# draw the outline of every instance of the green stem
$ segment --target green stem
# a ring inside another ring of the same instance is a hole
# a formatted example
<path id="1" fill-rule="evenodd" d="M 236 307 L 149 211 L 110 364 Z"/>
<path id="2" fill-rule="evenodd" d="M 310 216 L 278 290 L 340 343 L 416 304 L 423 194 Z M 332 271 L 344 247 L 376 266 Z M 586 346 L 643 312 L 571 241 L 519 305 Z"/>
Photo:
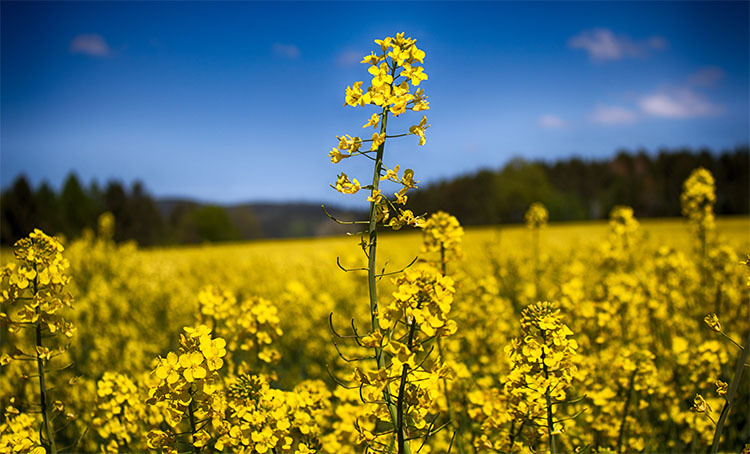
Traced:
<path id="1" fill-rule="evenodd" d="M 194 395 L 192 391 L 192 384 L 191 386 L 191 400 L 188 407 L 189 420 L 190 424 L 191 432 L 191 445 L 193 446 L 193 450 L 195 454 L 200 454 L 200 448 L 195 445 L 196 424 L 194 412 Z"/>
<path id="2" fill-rule="evenodd" d="M 632 398 L 632 393 L 636 376 L 638 371 L 637 366 L 631 376 L 629 382 L 626 400 L 625 403 L 619 432 L 618 441 L 617 452 L 622 454 L 622 447 L 626 430 L 628 409 L 630 402 Z"/>
<path id="3" fill-rule="evenodd" d="M 373 201 L 370 205 L 368 230 L 369 234 L 368 253 L 368 290 L 370 302 L 370 307 L 372 331 L 376 332 L 380 330 L 379 322 L 377 317 L 378 309 L 376 278 L 377 230 L 377 204 Z M 378 148 L 376 154 L 373 173 L 371 195 L 379 189 L 380 178 L 383 165 L 383 157 L 385 145 L 385 140 Z M 393 404 L 389 386 L 384 388 L 384 398 L 389 411 L 394 428 L 398 431 L 397 437 L 404 437 L 398 429 L 398 414 L 397 407 Z M 375 351 L 375 356 L 378 368 L 381 369 L 385 367 L 385 359 L 381 346 L 376 346 Z M 386 134 L 388 115 L 388 108 L 384 106 L 380 126 L 380 134 Z M 392 77 L 395 73 L 396 66 L 395 63 L 391 71 Z M 410 450 L 407 444 L 404 453 L 410 454 Z"/>
<path id="4" fill-rule="evenodd" d="M 404 409 L 405 391 L 409 370 L 409 364 L 403 364 L 402 371 L 397 402 L 397 422 L 396 426 L 397 438 L 397 449 L 398 454 L 405 454 L 410 453 L 409 445 L 406 442 L 406 426 L 404 422 Z M 417 325 L 416 320 L 412 319 L 406 346 L 409 351 L 411 351 L 414 337 Z M 417 309 L 420 309 L 420 304 L 418 302 Z"/>
<path id="5" fill-rule="evenodd" d="M 43 428 L 44 434 L 49 443 L 48 450 L 51 454 L 56 454 L 57 450 L 54 438 L 54 433 L 52 429 L 52 423 L 49 417 L 48 411 L 44 367 L 44 361 L 40 356 L 39 351 L 43 348 L 42 339 L 42 323 L 38 305 L 35 310 L 38 318 L 35 324 L 36 350 L 36 360 L 38 369 L 40 393 L 40 404 L 43 421 Z M 38 281 L 35 275 L 33 282 L 33 291 L 35 297 L 38 292 Z M 37 270 L 36 264 L 33 271 Z"/>
<path id="6" fill-rule="evenodd" d="M 548 384 L 545 394 L 548 432 L 551 454 L 557 454 L 556 439 L 554 434 L 552 408 L 550 387 Z M 546 356 L 543 350 L 541 356 L 545 380 L 549 379 L 548 369 L 544 362 Z M 546 335 L 542 329 L 542 337 L 546 345 Z"/>
<path id="7" fill-rule="evenodd" d="M 750 349 L 750 332 L 748 332 L 748 336 L 741 354 L 737 362 L 734 375 L 731 381 L 719 419 L 716 425 L 713 441 L 711 449 L 711 454 L 717 454 L 722 431 L 731 406 L 738 388 L 744 368 L 748 358 L 748 352 Z"/>
<path id="8" fill-rule="evenodd" d="M 727 338 L 730 341 L 736 346 L 742 350 L 743 350 L 743 347 L 740 345 L 729 336 L 725 333 L 722 331 L 720 331 L 720 334 Z"/>
<path id="9" fill-rule="evenodd" d="M 455 416 L 452 408 L 448 391 L 447 378 L 443 377 L 442 379 L 448 413 L 451 424 L 454 428 L 454 432 L 458 432 L 459 425 L 455 420 Z M 440 248 L 441 270 L 441 276 L 445 277 L 447 273 L 447 265 L 445 257 L 445 246 L 441 241 Z M 461 440 L 460 433 L 457 433 L 455 439 L 455 443 L 459 454 L 465 454 Z M 439 356 L 444 360 L 442 346 L 440 337 L 436 337 L 436 342 Z"/>

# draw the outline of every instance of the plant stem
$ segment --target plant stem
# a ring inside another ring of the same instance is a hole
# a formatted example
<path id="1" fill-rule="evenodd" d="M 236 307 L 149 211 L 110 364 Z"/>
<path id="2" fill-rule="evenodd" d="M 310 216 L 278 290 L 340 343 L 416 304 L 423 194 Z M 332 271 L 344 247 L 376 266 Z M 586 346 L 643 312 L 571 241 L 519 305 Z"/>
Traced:
<path id="1" fill-rule="evenodd" d="M 35 325 L 36 351 L 36 360 L 38 369 L 40 393 L 40 404 L 43 421 L 43 430 L 49 444 L 49 453 L 56 454 L 57 451 L 54 439 L 54 433 L 52 429 L 52 424 L 49 417 L 47 403 L 47 395 L 45 382 L 44 361 L 40 356 L 40 351 L 43 347 L 42 340 L 42 324 L 41 319 L 37 318 Z M 38 292 L 38 279 L 35 275 L 33 282 L 33 291 L 35 297 Z M 38 318 L 39 316 L 39 307 L 37 306 L 35 310 Z M 34 264 L 34 272 L 38 268 Z"/>
<path id="2" fill-rule="evenodd" d="M 629 382 L 626 400 L 624 406 L 622 418 L 619 432 L 617 450 L 618 453 L 622 453 L 622 447 L 626 430 L 628 409 L 630 402 L 632 398 L 632 393 L 636 376 L 638 371 L 637 366 L 631 376 Z"/>
<path id="3" fill-rule="evenodd" d="M 404 422 L 404 411 L 405 389 L 406 384 L 409 371 L 409 364 L 403 364 L 402 371 L 397 402 L 397 423 L 396 425 L 398 454 L 405 454 L 410 452 L 409 446 L 406 442 L 406 428 Z M 416 320 L 412 319 L 406 346 L 409 351 L 411 352 L 413 340 L 416 330 Z M 421 306 L 418 302 L 417 309 Z"/>
<path id="4" fill-rule="evenodd" d="M 548 384 L 545 393 L 547 415 L 547 422 L 551 454 L 557 454 L 556 442 L 553 425 L 552 406 L 550 392 L 550 387 Z M 545 356 L 544 351 L 542 351 L 542 358 L 543 372 L 545 377 L 545 381 L 549 379 L 548 369 L 545 363 L 544 364 Z M 546 345 L 546 335 L 542 329 L 542 337 Z"/>
<path id="5" fill-rule="evenodd" d="M 741 354 L 737 361 L 734 375 L 729 386 L 728 392 L 725 398 L 726 400 L 723 406 L 718 422 L 717 422 L 710 454 L 717 454 L 722 431 L 731 406 L 738 388 L 744 368 L 748 358 L 748 352 L 750 345 L 750 332 L 748 332 L 748 336 Z"/>
<path id="6" fill-rule="evenodd" d="M 380 327 L 377 316 L 378 312 L 376 269 L 377 239 L 377 204 L 373 200 L 370 205 L 368 230 L 369 234 L 368 253 L 368 289 L 370 304 L 371 323 L 373 332 L 379 331 Z M 379 188 L 380 178 L 383 165 L 383 158 L 385 141 L 378 147 L 375 159 L 373 174 L 371 194 L 375 193 Z M 398 437 L 405 437 L 398 423 L 398 411 L 392 400 L 389 385 L 384 388 L 384 397 Z M 381 369 L 385 367 L 385 358 L 382 351 L 382 347 L 378 346 L 375 349 L 375 356 L 378 368 Z M 386 134 L 388 115 L 388 108 L 384 106 L 380 126 L 380 134 Z M 411 454 L 408 443 L 402 453 Z M 396 64 L 391 71 L 392 77 L 395 73 Z"/>
<path id="7" fill-rule="evenodd" d="M 195 443 L 196 425 L 194 411 L 194 396 L 192 392 L 192 384 L 191 387 L 191 400 L 188 407 L 189 419 L 191 431 L 191 445 L 193 446 L 193 450 L 195 454 L 200 454 L 200 448 L 194 445 L 194 441 Z"/>
<path id="8" fill-rule="evenodd" d="M 448 391 L 447 378 L 445 376 L 442 380 L 444 389 L 447 409 L 451 424 L 454 428 L 454 433 L 458 431 L 458 425 L 456 424 L 454 412 L 453 413 Z M 440 247 L 441 271 L 441 276 L 445 277 L 447 273 L 447 265 L 445 257 L 445 248 L 444 243 L 441 242 Z M 457 433 L 455 440 L 457 450 L 459 454 L 464 454 L 464 450 L 461 441 L 460 433 Z M 442 346 L 440 337 L 436 337 L 436 342 L 439 356 L 444 360 Z"/>

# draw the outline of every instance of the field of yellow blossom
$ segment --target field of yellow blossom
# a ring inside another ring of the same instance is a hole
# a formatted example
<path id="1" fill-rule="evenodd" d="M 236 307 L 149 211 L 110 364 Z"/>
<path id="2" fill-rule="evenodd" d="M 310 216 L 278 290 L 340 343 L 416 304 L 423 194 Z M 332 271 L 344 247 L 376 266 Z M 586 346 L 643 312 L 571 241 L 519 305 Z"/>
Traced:
<path id="1" fill-rule="evenodd" d="M 528 207 L 524 226 L 464 230 L 454 216 L 441 212 L 418 216 L 406 208 L 408 192 L 418 186 L 414 171 L 386 161 L 385 142 L 401 137 L 425 144 L 427 97 L 417 86 L 428 77 L 421 66 L 426 54 L 402 33 L 375 42 L 379 51 L 363 58 L 372 78 L 368 88 L 360 80 L 345 90 L 345 101 L 351 107 L 377 107 L 364 126 L 377 129 L 369 140 L 343 134 L 328 155 L 334 165 L 353 156 L 373 161 L 370 185 L 341 172 L 332 187 L 343 194 L 367 193 L 368 220 L 346 221 L 353 234 L 346 237 L 139 250 L 134 244 L 115 244 L 112 214 L 101 215 L 97 230 L 67 244 L 36 229 L 0 256 L 0 454 L 76 452 L 227 452 L 283 454 L 395 453 L 750 452 L 748 351 L 750 347 L 750 222 L 747 217 L 714 219 L 715 181 L 706 168 L 695 169 L 684 185 L 680 201 L 685 219 L 638 222 L 630 207 L 614 206 L 607 222 L 548 225 L 548 210 L 539 202 Z M 409 110 L 423 117 L 405 133 L 390 134 L 386 125 Z M 392 199 L 385 193 L 387 185 L 399 188 Z M 384 233 L 413 227 L 416 232 Z"/>
<path id="2" fill-rule="evenodd" d="M 562 433 L 557 437 L 564 453 L 588 446 L 596 450 L 683 452 L 705 450 L 711 439 L 722 404 L 714 382 L 730 380 L 739 348 L 704 323 L 705 314 L 717 313 L 724 333 L 738 342 L 749 328 L 748 299 L 741 252 L 750 249 L 748 218 L 719 219 L 716 229 L 722 241 L 709 251 L 710 271 L 707 286 L 702 281 L 691 234 L 683 220 L 647 221 L 633 231 L 627 250 L 618 250 L 616 229 L 606 223 L 560 224 L 541 229 L 536 258 L 533 231 L 523 227 L 471 228 L 463 239 L 461 259 L 451 260 L 446 270 L 455 280 L 455 295 L 450 314 L 457 324 L 456 334 L 442 342 L 443 353 L 451 370 L 449 379 L 436 385 L 441 395 L 446 385 L 456 430 L 445 428 L 432 436 L 421 452 L 446 452 L 455 430 L 452 452 L 509 451 L 508 440 L 517 435 L 514 449 L 544 450 L 540 427 L 518 425 L 505 387 L 515 360 L 505 349 L 521 334 L 520 311 L 537 300 L 555 301 L 579 348 L 570 358 L 565 395 L 571 403 L 556 409 L 556 420 L 581 414 L 560 424 Z M 363 272 L 342 272 L 335 259 L 345 267 L 359 267 L 355 239 L 347 237 L 143 250 L 110 242 L 105 218 L 100 233 L 69 244 L 63 253 L 70 262 L 72 308 L 61 311 L 75 328 L 66 351 L 50 362 L 49 395 L 58 443 L 77 444 L 73 451 L 141 451 L 159 443 L 153 431 L 169 424 L 170 413 L 148 396 L 170 381 L 164 366 L 179 349 L 183 328 L 203 324 L 212 328 L 226 354 L 211 371 L 213 386 L 228 392 L 218 401 L 204 405 L 226 407 L 243 392 L 262 397 L 254 408 L 234 422 L 204 422 L 205 446 L 221 449 L 223 425 L 232 424 L 223 438 L 250 438 L 256 445 L 273 442 L 279 452 L 361 452 L 366 437 L 360 432 L 373 427 L 373 416 L 361 405 L 359 391 L 340 387 L 331 376 L 346 384 L 353 380 L 351 370 L 332 344 L 329 314 L 339 335 L 351 334 L 351 316 L 361 331 L 368 331 L 368 313 L 361 311 L 367 279 Z M 3 410 L 0 450 L 17 453 L 39 445 L 38 382 L 35 362 L 22 360 L 34 354 L 30 336 L 3 331 L 0 400 Z M 381 254 L 392 268 L 400 268 L 423 254 L 420 232 L 383 236 Z M 729 417 L 724 446 L 741 447 L 747 428 L 747 386 L 741 386 L 737 408 Z M 448 420 L 448 403 L 442 395 L 432 403 L 430 419 L 441 414 L 434 428 Z M 712 408 L 708 414 L 691 411 L 696 393 Z M 340 341 L 341 355 L 357 354 L 354 348 Z M 3 265 L 13 261 L 8 251 L 3 251 Z M 386 296 L 394 289 L 384 278 Z"/>

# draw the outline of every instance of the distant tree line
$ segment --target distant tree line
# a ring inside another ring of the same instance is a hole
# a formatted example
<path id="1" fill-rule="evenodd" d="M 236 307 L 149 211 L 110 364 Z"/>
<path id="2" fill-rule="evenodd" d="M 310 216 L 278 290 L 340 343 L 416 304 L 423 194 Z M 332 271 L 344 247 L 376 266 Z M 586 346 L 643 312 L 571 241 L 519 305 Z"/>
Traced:
<path id="1" fill-rule="evenodd" d="M 485 170 L 423 186 L 410 197 L 409 205 L 415 213 L 428 213 L 443 209 L 456 216 L 464 225 L 475 225 L 522 222 L 524 213 L 531 203 L 539 200 L 548 207 L 551 221 L 594 219 L 605 218 L 614 205 L 630 205 L 638 217 L 680 216 L 680 195 L 683 183 L 693 169 L 702 166 L 710 170 L 716 179 L 717 193 L 717 214 L 747 214 L 750 210 L 750 154 L 747 145 L 718 153 L 705 149 L 696 151 L 689 149 L 663 149 L 653 155 L 642 150 L 636 152 L 620 151 L 613 158 L 600 160 L 575 158 L 560 160 L 552 163 L 515 158 L 499 170 Z"/>
<path id="2" fill-rule="evenodd" d="M 223 207 L 189 202 L 179 202 L 160 204 L 149 195 L 141 182 L 135 182 L 128 188 L 118 181 L 109 181 L 103 189 L 95 181 L 85 188 L 75 174 L 69 174 L 58 194 L 45 182 L 34 190 L 24 176 L 19 176 L 10 188 L 4 191 L 0 197 L 0 240 L 4 244 L 11 244 L 35 228 L 39 228 L 51 234 L 61 234 L 70 239 L 80 236 L 85 228 L 95 228 L 99 214 L 109 211 L 115 215 L 115 241 L 135 240 L 142 246 L 163 244 L 199 243 L 206 241 L 226 241 L 252 238 L 261 236 L 260 229 L 250 213 L 236 223 L 231 222 L 227 212 Z"/>
<path id="3" fill-rule="evenodd" d="M 540 201 L 548 207 L 551 221 L 605 218 L 613 206 L 623 204 L 633 207 L 637 217 L 679 216 L 681 185 L 693 169 L 702 166 L 711 171 L 717 182 L 717 214 L 747 214 L 750 210 L 750 154 L 747 146 L 717 153 L 707 150 L 694 151 L 689 149 L 661 150 L 657 153 L 619 151 L 612 159 L 590 160 L 573 158 L 549 162 L 514 159 L 498 170 L 485 170 L 423 186 L 410 196 L 409 207 L 416 213 L 428 213 L 443 210 L 453 213 L 464 225 L 476 225 L 521 222 L 530 203 Z M 243 204 L 226 207 L 183 200 L 156 200 L 147 193 L 142 183 L 136 181 L 128 188 L 118 181 L 110 181 L 102 188 L 94 181 L 85 188 L 74 174 L 70 174 L 58 193 L 45 182 L 34 190 L 23 175 L 0 195 L 0 242 L 9 245 L 36 228 L 75 239 L 85 228 L 94 228 L 101 213 L 108 211 L 115 215 L 115 237 L 116 241 L 135 240 L 142 246 L 242 240 L 264 237 L 307 236 L 337 233 L 339 226 L 328 219 L 316 204 Z M 356 219 L 359 213 L 328 207 L 329 211 L 341 219 Z"/>

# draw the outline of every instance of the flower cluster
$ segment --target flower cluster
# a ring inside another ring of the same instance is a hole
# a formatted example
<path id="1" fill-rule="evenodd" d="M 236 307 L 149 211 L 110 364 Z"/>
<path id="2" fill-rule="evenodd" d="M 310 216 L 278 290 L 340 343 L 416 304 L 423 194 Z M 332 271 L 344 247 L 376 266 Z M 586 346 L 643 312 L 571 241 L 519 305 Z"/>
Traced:
<path id="1" fill-rule="evenodd" d="M 271 388 L 265 376 L 253 375 L 240 375 L 229 387 L 227 416 L 219 429 L 220 435 L 215 445 L 216 450 L 243 453 L 280 453 L 313 454 L 320 446 L 320 429 L 318 424 L 328 416 L 329 405 L 328 392 L 320 382 L 303 382 L 291 392 Z"/>
<path id="2" fill-rule="evenodd" d="M 29 236 L 18 241 L 13 248 L 17 263 L 9 263 L 0 270 L 4 289 L 0 295 L 0 307 L 4 308 L 0 316 L 0 323 L 5 324 L 10 332 L 16 332 L 25 324 L 35 324 L 39 323 L 53 334 L 60 332 L 69 338 L 73 335 L 74 327 L 58 314 L 65 307 L 71 307 L 72 297 L 64 290 L 70 279 L 65 273 L 70 263 L 62 256 L 63 246 L 60 241 L 36 228 Z M 7 312 L 12 304 L 23 301 L 23 306 L 14 314 Z"/>
<path id="3" fill-rule="evenodd" d="M 552 421 L 552 404 L 566 401 L 566 391 L 577 371 L 577 367 L 572 361 L 578 349 L 577 341 L 569 338 L 573 333 L 562 320 L 558 306 L 549 302 L 538 302 L 526 308 L 522 313 L 521 319 L 522 337 L 514 339 L 505 349 L 510 362 L 510 368 L 505 387 L 509 401 L 509 410 L 517 421 L 527 421 L 543 426 L 548 425 L 544 421 L 548 414 L 553 427 L 549 427 L 551 436 L 562 429 L 562 424 Z"/>
<path id="4" fill-rule="evenodd" d="M 150 405 L 161 403 L 164 410 L 164 419 L 171 430 L 167 432 L 155 429 L 148 432 L 148 447 L 171 452 L 178 436 L 182 431 L 177 429 L 184 420 L 189 419 L 192 446 L 199 448 L 206 446 L 211 438 L 207 430 L 196 426 L 197 421 L 205 422 L 220 416 L 223 403 L 219 391 L 221 384 L 218 371 L 223 365 L 223 358 L 226 354 L 226 341 L 221 338 L 212 338 L 211 331 L 207 326 L 201 325 L 194 328 L 188 327 L 184 328 L 185 333 L 180 335 L 180 348 L 178 353 L 169 352 L 165 358 L 158 358 L 158 364 L 152 373 L 158 379 L 158 383 L 149 389 L 149 397 L 146 402 Z"/>
<path id="5" fill-rule="evenodd" d="M 36 418 L 26 413 L 20 413 L 13 407 L 9 407 L 5 413 L 5 421 L 0 424 L 0 453 L 5 454 L 46 454 L 47 451 L 41 442 L 38 428 L 40 423 Z"/>
<path id="6" fill-rule="evenodd" d="M 226 322 L 227 335 L 230 339 L 230 349 L 234 351 L 247 352 L 251 357 L 256 358 L 265 363 L 273 364 L 279 361 L 281 355 L 273 344 L 282 334 L 277 307 L 267 300 L 260 297 L 252 297 L 243 301 L 239 307 L 239 316 L 229 318 Z"/>
<path id="7" fill-rule="evenodd" d="M 423 226 L 423 243 L 422 252 L 432 254 L 439 254 L 440 259 L 439 261 L 441 269 L 444 269 L 446 263 L 452 259 L 462 257 L 461 245 L 464 235 L 464 231 L 458 220 L 454 216 L 442 211 L 438 211 L 430 216 Z"/>
<path id="8" fill-rule="evenodd" d="M 610 232 L 608 241 L 602 244 L 601 250 L 605 262 L 615 267 L 626 265 L 634 265 L 632 261 L 632 251 L 637 245 L 640 238 L 639 223 L 635 217 L 632 208 L 627 206 L 614 206 L 610 212 L 609 219 Z"/>
<path id="9" fill-rule="evenodd" d="M 146 408 L 139 394 L 137 386 L 129 377 L 123 374 L 111 372 L 107 372 L 97 383 L 95 408 L 93 412 L 91 423 L 96 429 L 96 433 L 102 440 L 101 444 L 106 452 L 115 453 L 130 450 L 133 440 L 139 436 L 139 424 L 146 414 Z"/>
<path id="10" fill-rule="evenodd" d="M 417 87 L 428 78 L 421 65 L 426 54 L 416 46 L 416 41 L 399 32 L 396 36 L 374 41 L 379 47 L 379 53 L 373 52 L 361 61 L 368 64 L 371 77 L 370 85 L 364 89 L 362 80 L 346 88 L 345 105 L 363 107 L 369 105 L 378 106 L 381 110 L 371 115 L 362 128 L 372 127 L 379 130 L 372 133 L 371 138 L 364 139 L 357 136 L 344 135 L 337 137 L 339 144 L 328 153 L 332 163 L 338 163 L 347 158 L 358 155 L 363 155 L 376 161 L 375 176 L 371 185 L 362 185 L 357 178 L 351 178 L 342 171 L 332 187 L 343 194 L 354 194 L 365 188 L 370 191 L 367 201 L 372 203 L 377 222 L 397 230 L 405 226 L 421 226 L 423 219 L 410 211 L 397 206 L 406 204 L 408 191 L 417 187 L 413 169 L 406 169 L 399 177 L 399 164 L 390 169 L 383 164 L 383 150 L 387 138 L 416 135 L 420 146 L 426 143 L 425 131 L 429 126 L 425 116 L 415 125 L 410 126 L 407 133 L 396 135 L 387 135 L 387 122 L 389 115 L 397 117 L 408 110 L 419 112 L 430 108 L 423 90 Z M 398 184 L 401 188 L 394 193 L 394 199 L 384 196 L 379 183 L 386 180 Z"/>
<path id="11" fill-rule="evenodd" d="M 539 202 L 535 202 L 530 205 L 524 216 L 525 221 L 527 226 L 532 229 L 538 229 L 546 226 L 548 221 L 549 215 L 547 208 L 543 204 Z"/>
<path id="12" fill-rule="evenodd" d="M 403 415 L 400 419 L 404 425 L 401 429 L 410 437 L 430 433 L 427 421 L 428 414 L 435 411 L 436 400 L 442 395 L 440 383 L 452 376 L 451 370 L 443 363 L 442 358 L 430 359 L 426 345 L 432 338 L 449 336 L 456 331 L 456 323 L 448 318 L 455 292 L 452 279 L 430 268 L 418 270 L 408 269 L 400 276 L 392 280 L 396 288 L 390 303 L 382 307 L 378 315 L 381 330 L 362 337 L 358 342 L 367 347 L 381 346 L 387 358 L 385 367 L 375 370 L 355 368 L 353 376 L 365 401 L 375 403 L 371 413 L 376 419 L 387 423 L 392 421 L 391 408 L 385 404 L 378 404 L 384 395 L 395 401 L 396 412 Z M 366 428 L 359 426 L 360 441 L 373 446 L 387 446 L 387 442 L 379 441 L 378 436 L 386 434 L 377 434 Z"/>
<path id="13" fill-rule="evenodd" d="M 713 208 L 716 201 L 715 188 L 715 182 L 712 174 L 706 169 L 702 167 L 695 169 L 684 183 L 681 196 L 682 214 L 687 217 L 697 231 L 705 233 L 714 230 L 715 222 Z"/>
<path id="14" fill-rule="evenodd" d="M 381 328 L 386 329 L 394 328 L 399 323 L 405 321 L 407 326 L 413 326 L 428 336 L 447 336 L 453 334 L 456 330 L 456 323 L 448 318 L 455 290 L 452 277 L 443 276 L 433 270 L 428 269 L 414 270 L 408 269 L 402 275 L 392 280 L 397 289 L 392 293 L 393 298 L 389 304 L 383 306 L 378 316 Z"/>
<path id="15" fill-rule="evenodd" d="M 240 360 L 249 359 L 256 367 L 258 360 L 270 364 L 277 363 L 281 355 L 272 343 L 282 335 L 277 307 L 267 300 L 260 297 L 250 297 L 238 305 L 237 300 L 231 293 L 216 286 L 208 286 L 200 291 L 198 298 L 201 314 L 199 318 L 199 322 L 211 324 L 215 333 L 227 340 L 228 348 L 230 352 L 228 358 L 234 365 L 238 365 Z"/>

